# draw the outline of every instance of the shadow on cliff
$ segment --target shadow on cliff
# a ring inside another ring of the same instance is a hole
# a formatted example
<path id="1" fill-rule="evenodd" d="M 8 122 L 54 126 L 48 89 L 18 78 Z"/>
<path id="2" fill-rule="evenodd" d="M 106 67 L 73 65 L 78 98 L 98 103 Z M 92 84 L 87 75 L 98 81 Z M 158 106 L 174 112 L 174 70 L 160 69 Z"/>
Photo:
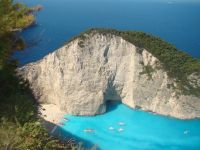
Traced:
<path id="1" fill-rule="evenodd" d="M 121 101 L 119 100 L 116 101 L 112 100 L 107 100 L 106 105 L 106 113 L 111 112 L 118 108 L 118 107 L 121 103 Z"/>
<path id="2" fill-rule="evenodd" d="M 80 144 L 84 149 L 85 150 L 101 150 L 98 146 L 93 143 L 92 142 L 82 138 L 67 131 L 61 127 L 59 126 L 57 126 L 56 131 L 55 129 L 53 133 L 51 133 L 51 132 L 56 125 L 56 124 L 53 123 L 45 120 L 43 118 L 42 121 L 49 132 L 49 134 L 61 140 L 61 142 L 67 144 L 69 146 L 69 150 L 71 148 L 70 145 L 73 144 L 78 145 Z"/>

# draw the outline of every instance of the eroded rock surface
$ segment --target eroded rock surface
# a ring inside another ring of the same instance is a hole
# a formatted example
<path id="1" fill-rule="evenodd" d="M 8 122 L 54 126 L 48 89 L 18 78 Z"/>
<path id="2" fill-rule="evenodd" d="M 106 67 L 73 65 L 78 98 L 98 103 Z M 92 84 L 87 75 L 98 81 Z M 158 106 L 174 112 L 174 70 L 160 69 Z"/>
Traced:
<path id="1" fill-rule="evenodd" d="M 92 115 L 104 113 L 106 109 L 105 101 L 110 100 L 118 100 L 127 105 L 133 108 L 140 108 L 144 110 L 152 111 L 159 114 L 168 115 L 182 119 L 186 119 L 200 117 L 200 100 L 198 97 L 181 95 L 177 96 L 177 93 L 171 85 L 176 85 L 167 75 L 158 59 L 156 58 L 145 49 L 141 50 L 120 37 L 111 34 L 105 35 L 96 33 L 94 34 L 88 34 L 84 39 L 78 38 L 43 58 L 42 60 L 26 65 L 23 67 L 18 69 L 19 74 L 29 81 L 35 97 L 41 102 L 49 103 L 58 105 L 60 109 L 70 114 L 77 115 Z"/>

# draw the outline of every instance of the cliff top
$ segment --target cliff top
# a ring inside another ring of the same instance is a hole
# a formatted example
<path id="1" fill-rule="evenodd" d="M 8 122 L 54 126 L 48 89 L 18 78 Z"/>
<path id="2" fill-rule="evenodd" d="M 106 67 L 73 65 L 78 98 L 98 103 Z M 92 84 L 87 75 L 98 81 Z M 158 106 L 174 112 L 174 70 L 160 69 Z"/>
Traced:
<path id="1" fill-rule="evenodd" d="M 96 34 L 96 33 L 104 35 L 114 35 L 122 37 L 125 40 L 133 44 L 138 47 L 138 52 L 140 53 L 145 49 L 148 51 L 158 59 L 162 63 L 163 69 L 167 72 L 168 76 L 172 78 L 177 83 L 177 87 L 180 92 L 186 95 L 194 95 L 200 97 L 200 83 L 199 85 L 200 77 L 200 60 L 191 56 L 184 52 L 178 49 L 174 46 L 159 38 L 140 31 L 120 31 L 112 29 L 93 28 L 88 30 L 73 38 L 69 41 L 66 43 L 68 43 L 73 40 L 78 38 L 82 40 L 83 40 L 88 37 L 86 35 Z"/>

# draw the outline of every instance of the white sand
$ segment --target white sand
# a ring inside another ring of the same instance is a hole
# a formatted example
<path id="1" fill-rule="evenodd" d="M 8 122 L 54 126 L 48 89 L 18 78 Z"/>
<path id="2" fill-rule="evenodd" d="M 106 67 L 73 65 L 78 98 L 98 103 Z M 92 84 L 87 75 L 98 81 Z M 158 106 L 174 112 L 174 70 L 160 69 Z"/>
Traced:
<path id="1" fill-rule="evenodd" d="M 45 120 L 49 122 L 54 124 L 59 125 L 59 124 L 63 118 L 65 113 L 60 110 L 57 105 L 53 104 L 41 104 L 41 108 L 40 111 L 41 115 L 40 116 Z"/>

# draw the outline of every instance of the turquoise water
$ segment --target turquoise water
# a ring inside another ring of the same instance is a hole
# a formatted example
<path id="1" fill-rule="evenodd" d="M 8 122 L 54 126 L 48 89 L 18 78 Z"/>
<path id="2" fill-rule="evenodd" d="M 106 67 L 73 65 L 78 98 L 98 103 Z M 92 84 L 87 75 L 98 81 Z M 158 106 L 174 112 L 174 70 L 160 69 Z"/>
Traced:
<path id="1" fill-rule="evenodd" d="M 31 27 L 22 31 L 21 35 L 26 41 L 28 47 L 23 51 L 15 53 L 14 57 L 18 59 L 22 65 L 34 61 L 41 59 L 42 57 L 60 47 L 64 42 L 83 31 L 92 27 L 98 27 L 113 28 L 123 30 L 141 30 L 160 37 L 195 57 L 200 58 L 200 0 L 18 0 L 30 6 L 40 4 L 44 6 L 44 10 L 37 14 L 37 25 Z M 192 150 L 200 150 L 200 120 L 183 121 L 160 116 L 145 112 L 130 109 L 121 103 L 117 105 L 111 105 L 108 112 L 106 114 L 93 117 L 79 117 L 66 115 L 70 120 L 64 127 L 59 129 L 63 137 L 69 136 L 69 132 L 85 143 L 88 146 L 96 144 L 103 150 Z M 82 131 L 90 127 L 96 131 L 93 133 L 86 133 Z M 119 126 L 117 122 L 124 122 L 125 126 Z M 118 132 L 118 128 L 123 128 L 123 132 Z M 109 130 L 108 127 L 113 127 L 115 130 Z"/>
<path id="2" fill-rule="evenodd" d="M 77 139 L 85 139 L 85 144 L 89 147 L 93 144 L 97 145 L 99 149 L 103 150 L 107 150 L 111 149 L 116 150 L 200 150 L 200 120 L 186 120 L 184 121 L 166 117 L 138 110 L 134 110 L 122 104 L 108 104 L 109 108 L 108 112 L 104 114 L 91 117 L 81 117 L 77 116 L 65 115 L 70 121 L 63 121 L 65 125 L 57 130 L 57 132 L 61 132 L 62 137 L 67 137 L 69 132 L 77 137 Z M 86 129 L 92 129 L 95 131 L 89 133 L 83 131 Z M 118 131 L 120 128 L 125 129 L 120 132 Z M 124 125 L 119 125 L 119 121 L 120 122 L 124 123 Z M 111 126 L 114 130 L 110 130 Z"/>

